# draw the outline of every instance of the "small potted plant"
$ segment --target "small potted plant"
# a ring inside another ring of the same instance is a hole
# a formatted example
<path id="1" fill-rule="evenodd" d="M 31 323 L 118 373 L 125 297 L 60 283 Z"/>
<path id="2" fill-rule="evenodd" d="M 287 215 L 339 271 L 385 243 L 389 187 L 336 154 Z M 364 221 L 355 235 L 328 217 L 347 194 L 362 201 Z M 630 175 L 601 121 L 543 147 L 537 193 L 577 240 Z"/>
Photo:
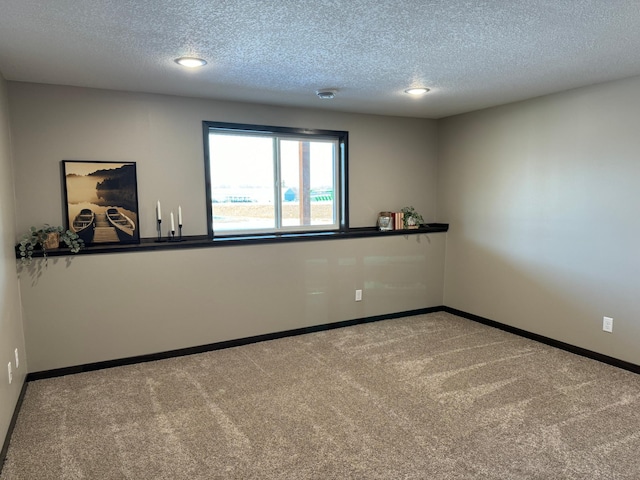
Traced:
<path id="1" fill-rule="evenodd" d="M 420 227 L 424 222 L 422 215 L 415 211 L 414 206 L 412 206 L 402 208 L 404 228 L 407 229 L 416 229 Z"/>
<path id="2" fill-rule="evenodd" d="M 70 249 L 71 253 L 77 253 L 84 245 L 84 241 L 74 232 L 70 230 L 65 230 L 60 226 L 51 226 L 45 223 L 41 228 L 31 227 L 29 233 L 24 234 L 17 246 L 18 251 L 22 265 L 27 265 L 31 264 L 34 250 L 42 250 L 46 262 L 47 259 L 47 251 L 58 248 L 61 241 Z"/>

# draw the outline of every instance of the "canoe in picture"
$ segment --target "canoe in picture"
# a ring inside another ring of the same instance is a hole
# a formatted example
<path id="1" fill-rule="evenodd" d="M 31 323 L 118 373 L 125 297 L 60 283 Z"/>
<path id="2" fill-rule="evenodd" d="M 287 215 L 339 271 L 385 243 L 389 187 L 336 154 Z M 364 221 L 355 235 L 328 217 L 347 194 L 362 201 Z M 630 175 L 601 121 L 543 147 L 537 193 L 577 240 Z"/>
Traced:
<path id="1" fill-rule="evenodd" d="M 95 213 L 91 209 L 83 208 L 73 221 L 72 225 L 72 229 L 85 243 L 89 244 L 93 239 L 95 224 Z"/>
<path id="2" fill-rule="evenodd" d="M 126 215 L 116 208 L 107 208 L 106 215 L 108 221 L 116 230 L 119 240 L 125 242 L 130 241 L 134 235 L 135 227 L 135 223 Z"/>

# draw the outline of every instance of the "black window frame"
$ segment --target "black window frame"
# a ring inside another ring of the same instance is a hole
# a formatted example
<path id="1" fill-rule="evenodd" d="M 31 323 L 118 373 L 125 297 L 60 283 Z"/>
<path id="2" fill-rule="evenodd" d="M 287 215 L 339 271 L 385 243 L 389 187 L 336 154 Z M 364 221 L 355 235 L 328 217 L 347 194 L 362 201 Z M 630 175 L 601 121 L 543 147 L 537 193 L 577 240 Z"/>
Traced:
<path id="1" fill-rule="evenodd" d="M 207 213 L 207 231 L 209 238 L 240 237 L 262 237 L 266 235 L 279 237 L 292 234 L 277 228 L 267 232 L 254 233 L 250 232 L 239 234 L 216 234 L 213 227 L 213 220 L 212 193 L 209 136 L 212 130 L 225 131 L 236 133 L 252 133 L 277 135 L 281 134 L 298 136 L 303 138 L 308 137 L 310 141 L 319 137 L 323 139 L 330 137 L 336 138 L 339 146 L 338 150 L 337 171 L 338 177 L 337 186 L 340 190 L 337 207 L 338 217 L 338 229 L 314 229 L 312 225 L 307 229 L 299 230 L 293 234 L 306 236 L 315 234 L 322 235 L 329 233 L 346 233 L 349 228 L 348 197 L 348 131 L 257 125 L 210 121 L 203 121 L 203 136 L 205 175 L 206 209 Z"/>

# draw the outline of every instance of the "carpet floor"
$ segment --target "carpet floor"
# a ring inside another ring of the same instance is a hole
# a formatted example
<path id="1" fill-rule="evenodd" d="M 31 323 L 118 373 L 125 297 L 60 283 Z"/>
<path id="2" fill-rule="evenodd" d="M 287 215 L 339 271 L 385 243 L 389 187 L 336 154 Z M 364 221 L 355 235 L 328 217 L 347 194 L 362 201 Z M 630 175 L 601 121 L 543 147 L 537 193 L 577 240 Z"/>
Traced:
<path id="1" fill-rule="evenodd" d="M 435 479 L 640 479 L 640 376 L 449 314 L 434 313 L 320 332 L 206 353 L 37 381 L 29 383 L 0 480 L 103 479 L 197 480 L 202 479 Z"/>

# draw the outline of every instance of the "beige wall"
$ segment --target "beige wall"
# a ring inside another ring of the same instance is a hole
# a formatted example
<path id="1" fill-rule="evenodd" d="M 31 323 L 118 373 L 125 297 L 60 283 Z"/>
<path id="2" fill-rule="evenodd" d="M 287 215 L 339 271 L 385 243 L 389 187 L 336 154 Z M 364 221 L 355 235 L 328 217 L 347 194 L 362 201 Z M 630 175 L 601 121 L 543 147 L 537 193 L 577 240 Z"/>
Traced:
<path id="1" fill-rule="evenodd" d="M 450 118 L 440 122 L 438 219 L 450 222 L 447 244 L 444 303 L 450 306 L 640 365 L 640 297 L 639 293 L 640 255 L 640 78 L 632 78 Z M 602 319 L 604 315 L 614 317 L 614 333 L 602 333 Z"/>
<path id="2" fill-rule="evenodd" d="M 284 108 L 173 97 L 9 82 L 19 233 L 32 224 L 62 221 L 59 161 L 63 159 L 125 160 L 138 162 L 142 236 L 154 236 L 153 207 L 158 198 L 168 207 L 180 203 L 185 210 L 186 234 L 206 233 L 201 120 L 211 120 L 346 130 L 350 132 L 351 226 L 373 225 L 377 211 L 413 204 L 429 220 L 451 222 L 449 234 L 170 251 L 84 256 L 54 260 L 39 277 L 23 271 L 21 282 L 30 372 L 191 346 L 275 331 L 444 304 L 640 365 L 636 341 L 640 336 L 640 297 L 636 294 L 640 259 L 637 246 L 640 235 L 640 203 L 637 120 L 640 109 L 640 78 L 632 78 L 441 120 L 433 121 Z M 614 334 L 601 332 L 603 315 L 614 317 Z M 353 302 L 354 289 L 364 288 L 364 302 Z"/>
<path id="3" fill-rule="evenodd" d="M 14 190 L 12 185 L 11 146 L 9 130 L 9 115 L 5 81 L 0 73 L 0 447 L 4 441 L 17 400 L 27 372 L 21 308 L 15 258 L 14 242 L 15 236 Z M 14 376 L 12 384 L 8 384 L 7 365 L 10 361 L 12 364 Z M 19 349 L 20 365 L 16 370 L 14 354 L 15 347 Z"/>
<path id="4" fill-rule="evenodd" d="M 320 324 L 441 305 L 443 292 L 445 233 L 272 245 L 221 247 L 190 250 L 110 254 L 51 259 L 47 271 L 27 270 L 21 276 L 29 368 L 31 372 L 174 349 Z M 33 224 L 62 222 L 61 159 L 137 161 L 142 237 L 155 236 L 154 205 L 160 198 L 164 211 L 182 204 L 186 235 L 206 234 L 206 223 L 202 120 L 265 124 L 349 131 L 350 226 L 374 226 L 378 211 L 414 205 L 427 221 L 435 220 L 436 186 L 436 126 L 435 121 L 272 107 L 207 100 L 8 82 L 14 147 L 18 230 L 23 231 Z M 362 303 L 353 301 L 356 287 L 365 290 Z"/>
<path id="5" fill-rule="evenodd" d="M 84 256 L 73 258 L 70 264 L 58 257 L 32 286 L 34 276 L 25 276 L 22 283 L 30 371 L 38 371 L 163 351 L 334 322 L 441 305 L 444 264 L 445 234 L 252 246 L 219 247 L 203 249 Z M 363 289 L 363 302 L 354 302 L 355 288 Z"/>
<path id="6" fill-rule="evenodd" d="M 379 211 L 414 205 L 427 221 L 435 219 L 436 197 L 436 122 L 429 120 L 340 113 L 305 109 L 283 108 L 189 98 L 9 82 L 14 143 L 18 230 L 25 230 L 32 224 L 62 221 L 62 193 L 60 175 L 60 160 L 112 160 L 137 162 L 142 237 L 155 236 L 155 203 L 160 198 L 164 210 L 183 208 L 186 235 L 206 234 L 206 215 L 202 126 L 204 120 L 341 130 L 349 131 L 350 227 L 373 226 Z"/>

